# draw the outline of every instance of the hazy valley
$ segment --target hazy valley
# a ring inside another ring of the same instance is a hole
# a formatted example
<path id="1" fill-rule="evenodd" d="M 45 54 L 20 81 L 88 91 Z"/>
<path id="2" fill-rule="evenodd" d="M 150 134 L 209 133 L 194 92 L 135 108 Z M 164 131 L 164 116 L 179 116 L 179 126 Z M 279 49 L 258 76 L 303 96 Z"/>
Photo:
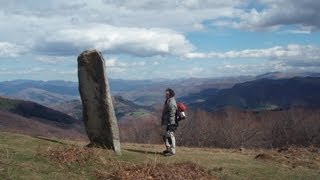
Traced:
<path id="1" fill-rule="evenodd" d="M 241 141 L 247 141 L 233 146 L 232 142 L 242 142 L 236 138 L 223 145 L 223 134 L 215 134 L 209 133 L 213 129 L 222 126 L 227 129 L 236 126 L 240 129 L 247 124 L 251 124 L 246 137 L 259 133 L 273 131 L 276 126 L 282 126 L 281 123 L 291 123 L 292 132 L 297 136 L 302 132 L 296 128 L 298 132 L 293 132 L 295 126 L 306 121 L 316 123 L 314 129 L 304 135 L 307 139 L 302 142 L 292 142 L 290 143 L 307 145 L 320 139 L 317 135 L 313 137 L 318 128 L 317 114 L 320 107 L 320 79 L 318 73 L 290 74 L 275 72 L 253 77 L 235 77 L 215 79 L 193 79 L 141 81 L 110 79 L 116 113 L 120 126 L 123 140 L 129 142 L 152 143 L 160 142 L 156 133 L 159 126 L 162 106 L 164 97 L 163 93 L 166 88 L 170 87 L 176 90 L 178 101 L 184 102 L 188 107 L 189 121 L 181 122 L 181 129 L 191 132 L 182 138 L 180 143 L 190 146 L 205 146 L 220 147 L 241 146 L 246 142 L 248 147 L 265 146 L 265 147 L 282 146 L 285 141 L 289 141 L 287 136 L 276 142 L 269 134 L 267 141 L 262 141 L 260 136 L 252 136 L 258 139 L 247 139 Z M 85 137 L 85 133 L 82 120 L 82 105 L 79 97 L 78 86 L 77 82 L 16 80 L 12 81 L 0 82 L 0 95 L 11 99 L 1 98 L 0 108 L 1 112 L 1 126 L 3 130 L 27 132 L 31 134 L 38 134 L 58 137 L 68 134 L 72 138 L 72 134 L 76 137 Z M 206 132 L 207 139 L 200 143 L 188 142 L 188 137 L 197 131 Z M 266 125 L 260 130 L 261 122 L 267 122 L 273 126 L 268 130 Z M 38 132 L 36 127 L 42 126 L 53 130 L 48 133 L 42 129 Z M 290 112 L 295 113 L 297 117 L 290 116 Z M 206 130 L 199 130 L 203 126 L 207 126 Z M 291 122 L 290 118 L 296 118 L 295 122 Z M 218 137 L 219 141 L 210 141 Z M 219 125 L 215 123 L 223 123 L 226 125 Z M 24 122 L 25 126 L 17 122 Z M 219 129 L 215 132 L 223 133 Z M 234 134 L 228 134 L 229 138 Z M 278 133 L 282 134 L 281 128 Z M 12 99 L 23 99 L 21 100 L 10 100 Z M 312 140 L 307 138 L 313 136 Z M 306 118 L 307 114 L 312 115 Z M 196 121 L 199 127 L 195 126 Z M 18 123 L 8 123 L 14 121 Z M 309 126 L 303 127 L 309 129 Z"/>

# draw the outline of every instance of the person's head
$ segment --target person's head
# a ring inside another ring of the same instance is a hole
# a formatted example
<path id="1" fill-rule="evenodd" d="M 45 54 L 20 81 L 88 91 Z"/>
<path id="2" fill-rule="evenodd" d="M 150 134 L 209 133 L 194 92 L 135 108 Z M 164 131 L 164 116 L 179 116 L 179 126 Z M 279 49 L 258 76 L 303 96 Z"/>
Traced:
<path id="1" fill-rule="evenodd" d="M 165 93 L 166 91 L 166 99 L 168 99 L 175 96 L 175 92 L 171 89 L 170 88 L 166 89 Z"/>

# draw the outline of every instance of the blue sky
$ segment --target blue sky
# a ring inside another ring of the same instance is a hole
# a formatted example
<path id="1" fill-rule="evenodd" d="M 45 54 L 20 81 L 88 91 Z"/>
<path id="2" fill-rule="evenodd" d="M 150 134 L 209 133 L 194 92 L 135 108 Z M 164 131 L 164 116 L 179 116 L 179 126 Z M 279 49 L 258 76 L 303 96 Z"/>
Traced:
<path id="1" fill-rule="evenodd" d="M 214 1 L 208 0 L 141 0 L 137 1 L 121 0 L 72 0 L 68 1 L 60 0 L 12 0 L 8 1 L 0 0 L 0 81 L 19 79 L 52 80 L 56 79 L 77 81 L 77 57 L 83 50 L 95 48 L 104 54 L 108 74 L 111 78 L 132 79 L 176 78 L 197 77 L 217 77 L 247 75 L 256 75 L 274 71 L 289 72 L 320 72 L 320 15 L 318 11 L 320 7 L 320 1 L 308 0 L 218 0 Z"/>

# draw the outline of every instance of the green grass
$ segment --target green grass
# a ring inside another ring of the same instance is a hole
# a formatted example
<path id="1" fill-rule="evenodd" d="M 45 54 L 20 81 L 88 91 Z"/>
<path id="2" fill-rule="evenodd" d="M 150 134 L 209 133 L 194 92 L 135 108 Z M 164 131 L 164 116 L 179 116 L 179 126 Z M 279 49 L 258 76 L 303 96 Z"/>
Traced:
<path id="1" fill-rule="evenodd" d="M 128 115 L 135 117 L 139 117 L 147 114 L 146 112 L 136 111 L 138 112 L 132 112 Z"/>
<path id="2" fill-rule="evenodd" d="M 289 167 L 284 164 L 273 161 L 256 160 L 255 157 L 261 151 L 246 150 L 246 152 L 240 152 L 235 150 L 217 149 L 184 148 L 179 148 L 177 156 L 170 158 L 165 158 L 159 157 L 159 162 L 166 163 L 183 162 L 188 161 L 193 162 L 202 166 L 209 170 L 213 174 L 223 179 L 320 179 L 320 170 L 315 169 L 311 169 L 307 167 L 299 167 L 295 168 Z M 162 146 L 148 145 L 151 147 L 141 147 L 141 145 L 128 145 L 127 143 L 126 147 L 132 146 L 132 149 L 141 150 L 143 149 L 144 151 L 151 152 L 157 151 Z M 268 150 L 263 150 L 264 153 Z"/>
<path id="3" fill-rule="evenodd" d="M 78 142 L 62 140 L 55 140 L 43 138 L 35 138 L 28 136 L 6 133 L 0 133 L 0 179 L 96 179 L 98 174 L 114 174 L 116 171 L 125 167 L 139 167 L 138 165 L 144 165 L 171 164 L 185 162 L 192 162 L 208 170 L 212 175 L 221 179 L 320 179 L 320 157 L 319 153 L 312 154 L 308 153 L 304 154 L 300 160 L 292 156 L 292 162 L 282 161 L 282 156 L 276 154 L 276 151 L 268 150 L 246 150 L 242 151 L 221 149 L 207 149 L 178 147 L 176 156 L 170 157 L 163 157 L 160 153 L 163 149 L 163 145 L 122 144 L 122 156 L 115 155 L 112 151 L 97 148 L 83 149 L 86 142 Z M 264 153 L 272 155 L 280 160 L 274 159 L 255 159 L 256 155 L 260 153 Z M 283 155 L 288 157 L 288 154 Z"/>

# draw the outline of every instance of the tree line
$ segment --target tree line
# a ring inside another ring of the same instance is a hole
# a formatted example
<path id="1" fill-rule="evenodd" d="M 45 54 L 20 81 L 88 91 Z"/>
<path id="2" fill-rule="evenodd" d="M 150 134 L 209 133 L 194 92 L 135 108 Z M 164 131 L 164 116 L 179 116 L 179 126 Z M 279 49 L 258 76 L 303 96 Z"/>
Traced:
<path id="1" fill-rule="evenodd" d="M 222 111 L 214 112 L 208 112 L 201 110 L 188 110 L 188 115 L 187 119 L 181 122 L 176 132 L 176 139 L 179 146 L 208 147 L 231 148 L 275 148 L 289 146 L 316 146 L 320 147 L 320 109 L 314 109 L 292 108 L 285 110 L 252 112 L 254 111 L 244 111 L 234 108 L 227 108 Z M 161 108 L 159 108 L 153 116 L 142 117 L 135 119 L 128 119 L 119 123 L 121 139 L 122 142 L 143 143 L 162 143 L 160 132 L 160 128 Z"/>

